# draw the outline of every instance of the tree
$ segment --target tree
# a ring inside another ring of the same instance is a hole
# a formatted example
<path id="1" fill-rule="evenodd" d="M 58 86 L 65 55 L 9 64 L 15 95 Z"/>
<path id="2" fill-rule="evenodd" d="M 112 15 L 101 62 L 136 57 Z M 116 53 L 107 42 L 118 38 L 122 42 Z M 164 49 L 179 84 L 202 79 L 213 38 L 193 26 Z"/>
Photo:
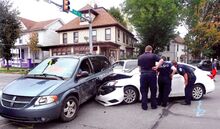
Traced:
<path id="1" fill-rule="evenodd" d="M 204 56 L 211 57 L 215 52 L 213 48 L 214 47 L 219 45 L 220 43 L 220 33 L 219 29 L 220 21 L 220 13 L 219 15 L 220 9 L 220 5 L 219 0 L 208 0 L 210 1 L 204 0 L 187 0 L 183 2 L 184 10 L 185 8 L 183 15 L 185 18 L 186 24 L 188 25 L 189 29 L 189 33 L 187 38 L 192 38 L 185 41 L 190 41 L 188 43 L 194 57 L 198 58 L 202 55 Z"/>
<path id="2" fill-rule="evenodd" d="M 111 7 L 108 11 L 113 17 L 125 27 L 127 28 L 127 23 L 124 18 L 124 17 L 121 12 L 119 8 Z"/>
<path id="3" fill-rule="evenodd" d="M 38 33 L 34 32 L 32 34 L 31 32 L 31 36 L 30 34 L 28 45 L 32 54 L 33 60 L 33 65 L 35 62 L 35 57 L 36 53 L 40 50 L 39 49 L 37 45 L 39 41 L 38 40 Z"/>
<path id="4" fill-rule="evenodd" d="M 163 51 L 170 41 L 174 36 L 174 30 L 175 28 L 178 24 L 178 20 L 179 14 L 181 9 L 180 8 L 179 3 L 173 0 L 125 0 L 124 4 L 123 5 L 123 10 L 127 15 L 129 20 L 134 26 L 142 43 L 141 47 L 140 48 L 140 53 L 144 53 L 144 47 L 147 45 L 151 45 L 154 49 L 156 53 L 159 52 Z"/>
<path id="5" fill-rule="evenodd" d="M 20 13 L 16 10 L 14 9 L 10 9 L 12 8 L 12 4 L 8 1 L 4 0 L 0 0 L 0 42 L 1 54 L 4 59 L 6 59 L 7 65 L 7 70 L 9 70 L 9 64 L 8 62 L 11 58 L 12 57 L 11 50 L 14 46 L 14 44 L 16 40 L 19 36 L 20 32 L 20 23 L 17 16 Z"/>

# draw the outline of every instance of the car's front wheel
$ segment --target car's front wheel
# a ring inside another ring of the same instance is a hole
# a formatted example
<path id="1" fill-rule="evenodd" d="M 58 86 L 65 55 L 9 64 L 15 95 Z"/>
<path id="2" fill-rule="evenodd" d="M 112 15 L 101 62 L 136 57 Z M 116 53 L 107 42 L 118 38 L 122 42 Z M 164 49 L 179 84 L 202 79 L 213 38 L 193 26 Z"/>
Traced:
<path id="1" fill-rule="evenodd" d="M 203 97 L 205 90 L 204 92 L 204 88 L 200 85 L 196 84 L 196 86 L 195 84 L 192 90 L 192 96 L 193 100 L 199 100 Z"/>
<path id="2" fill-rule="evenodd" d="M 138 92 L 134 87 L 130 86 L 126 87 L 124 89 L 124 98 L 123 102 L 126 104 L 131 104 L 135 103 L 138 99 Z"/>
<path id="3" fill-rule="evenodd" d="M 72 120 L 76 117 L 78 110 L 79 107 L 78 100 L 75 96 L 70 96 L 66 98 L 63 103 L 61 111 L 60 118 L 63 122 L 67 122 Z"/>

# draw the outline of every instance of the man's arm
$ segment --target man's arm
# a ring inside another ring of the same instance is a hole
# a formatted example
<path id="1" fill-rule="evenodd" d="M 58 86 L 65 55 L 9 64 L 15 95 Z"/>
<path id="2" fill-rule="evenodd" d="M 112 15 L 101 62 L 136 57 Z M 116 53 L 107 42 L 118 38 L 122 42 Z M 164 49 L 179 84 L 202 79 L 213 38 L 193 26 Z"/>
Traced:
<path id="1" fill-rule="evenodd" d="M 188 84 L 188 74 L 186 72 L 183 77 L 184 77 L 185 83 L 184 81 L 186 87 Z"/>
<path id="2" fill-rule="evenodd" d="M 152 68 L 154 70 L 156 70 L 163 64 L 164 60 L 162 59 L 160 59 L 157 65 Z"/>
<path id="3" fill-rule="evenodd" d="M 177 69 L 173 66 L 170 68 L 172 69 L 171 78 L 172 79 L 174 74 L 176 73 Z"/>

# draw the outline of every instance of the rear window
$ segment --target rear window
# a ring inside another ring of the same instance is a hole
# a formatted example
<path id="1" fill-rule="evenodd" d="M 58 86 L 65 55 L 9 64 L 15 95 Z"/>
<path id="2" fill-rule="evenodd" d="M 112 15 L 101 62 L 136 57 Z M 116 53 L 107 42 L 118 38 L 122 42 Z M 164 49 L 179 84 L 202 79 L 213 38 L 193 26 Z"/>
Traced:
<path id="1" fill-rule="evenodd" d="M 132 69 L 133 69 L 137 67 L 137 61 L 128 61 L 125 66 L 125 69 L 129 69 L 127 70 Z"/>

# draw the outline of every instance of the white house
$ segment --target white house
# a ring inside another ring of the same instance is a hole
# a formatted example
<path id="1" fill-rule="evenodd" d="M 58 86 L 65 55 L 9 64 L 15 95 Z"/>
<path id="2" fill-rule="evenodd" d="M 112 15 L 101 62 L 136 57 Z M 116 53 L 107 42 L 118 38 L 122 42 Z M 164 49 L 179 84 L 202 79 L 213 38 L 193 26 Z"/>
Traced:
<path id="1" fill-rule="evenodd" d="M 79 10 L 85 17 L 89 15 L 89 10 L 91 11 L 92 21 L 92 33 L 93 49 L 93 53 L 96 54 L 100 54 L 105 55 L 110 58 L 111 56 L 115 59 L 125 58 L 133 55 L 133 45 L 137 40 L 135 39 L 133 34 L 125 27 L 121 24 L 111 15 L 108 12 L 105 8 L 101 7 L 94 7 L 94 8 L 89 5 L 86 5 L 86 6 Z M 78 17 L 77 17 L 57 30 L 58 34 L 59 32 L 60 40 L 59 45 L 54 45 L 46 47 L 42 48 L 46 48 L 50 49 L 51 55 L 60 55 L 89 53 L 89 23 L 83 19 Z"/>
<path id="2" fill-rule="evenodd" d="M 177 36 L 172 40 L 171 40 L 169 45 L 167 46 L 165 51 L 159 54 L 168 58 L 166 59 L 171 61 L 174 60 L 181 62 L 186 62 L 187 60 L 186 54 L 187 54 L 185 50 L 186 50 L 187 46 L 184 43 L 184 39 L 179 36 Z"/>
<path id="3" fill-rule="evenodd" d="M 55 31 L 59 28 L 62 27 L 63 23 L 60 19 L 56 19 L 44 21 L 37 22 L 24 18 L 19 17 L 21 18 L 19 19 L 21 23 L 22 31 L 20 38 L 16 40 L 15 46 L 16 48 L 12 50 L 13 56 L 13 64 L 11 65 L 17 66 L 15 65 L 20 66 L 22 61 L 24 65 L 25 64 L 26 64 L 28 59 L 32 59 L 33 61 L 33 55 L 28 45 L 27 44 L 29 41 L 30 35 L 33 33 L 37 33 L 38 39 L 38 46 L 46 46 L 50 45 L 59 44 L 59 34 Z M 35 63 L 38 63 L 43 59 L 47 57 L 49 57 L 49 50 L 43 49 L 45 50 L 41 49 L 35 55 Z"/>

